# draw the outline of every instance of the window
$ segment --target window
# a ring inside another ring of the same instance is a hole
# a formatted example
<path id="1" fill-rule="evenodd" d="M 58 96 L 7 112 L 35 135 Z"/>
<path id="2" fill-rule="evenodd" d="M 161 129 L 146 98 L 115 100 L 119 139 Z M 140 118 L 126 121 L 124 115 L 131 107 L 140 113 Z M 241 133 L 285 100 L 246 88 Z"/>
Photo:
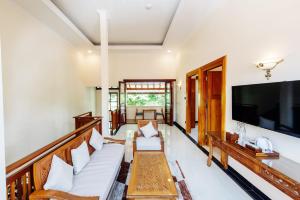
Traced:
<path id="1" fill-rule="evenodd" d="M 128 106 L 164 106 L 165 104 L 165 94 L 159 93 L 128 93 L 126 98 L 127 102 L 126 102 Z"/>
<path id="2" fill-rule="evenodd" d="M 116 110 L 117 110 L 118 106 L 118 93 L 110 93 L 109 106 L 109 110 L 113 111 Z"/>

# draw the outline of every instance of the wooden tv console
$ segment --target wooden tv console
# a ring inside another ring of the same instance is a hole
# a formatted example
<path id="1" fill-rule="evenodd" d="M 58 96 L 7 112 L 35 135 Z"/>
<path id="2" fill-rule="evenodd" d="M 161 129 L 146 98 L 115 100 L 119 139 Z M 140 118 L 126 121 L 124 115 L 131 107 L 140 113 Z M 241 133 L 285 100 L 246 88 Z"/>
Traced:
<path id="1" fill-rule="evenodd" d="M 226 169 L 228 166 L 228 156 L 230 156 L 264 179 L 289 196 L 294 199 L 300 200 L 300 174 L 299 172 L 300 168 L 300 164 L 281 156 L 279 159 L 259 158 L 251 155 L 244 150 L 239 145 L 235 144 L 231 144 L 223 140 L 219 137 L 217 133 L 213 132 L 208 132 L 209 150 L 209 155 L 207 165 L 210 166 L 212 161 L 213 153 L 213 148 L 214 146 L 219 148 L 225 153 L 226 161 L 223 165 Z"/>

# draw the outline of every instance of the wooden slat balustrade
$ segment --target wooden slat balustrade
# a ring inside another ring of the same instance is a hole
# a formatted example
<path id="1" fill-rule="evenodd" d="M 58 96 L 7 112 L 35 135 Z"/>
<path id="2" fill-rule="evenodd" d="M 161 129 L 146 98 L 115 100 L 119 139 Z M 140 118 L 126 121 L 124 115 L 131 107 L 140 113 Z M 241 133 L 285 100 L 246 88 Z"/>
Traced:
<path id="1" fill-rule="evenodd" d="M 6 167 L 6 172 L 7 176 L 6 180 L 7 194 L 7 200 L 25 200 L 29 199 L 29 195 L 34 191 L 33 182 L 33 165 L 35 161 L 41 158 L 50 152 L 52 152 L 66 143 L 71 139 L 78 136 L 86 131 L 92 127 L 95 127 L 101 133 L 101 117 L 98 117 L 84 125 L 72 132 L 64 136 L 41 148 L 27 156 L 13 163 Z"/>

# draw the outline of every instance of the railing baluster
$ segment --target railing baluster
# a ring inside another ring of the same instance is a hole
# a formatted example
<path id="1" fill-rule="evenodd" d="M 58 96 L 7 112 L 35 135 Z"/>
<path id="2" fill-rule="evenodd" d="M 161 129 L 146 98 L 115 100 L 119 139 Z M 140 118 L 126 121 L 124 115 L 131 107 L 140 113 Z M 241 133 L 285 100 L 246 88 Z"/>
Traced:
<path id="1" fill-rule="evenodd" d="M 15 193 L 15 188 L 16 184 L 15 186 L 15 181 L 13 181 L 10 186 L 10 199 L 12 200 L 16 200 Z"/>
<path id="2" fill-rule="evenodd" d="M 32 191 L 31 178 L 32 180 L 31 173 L 32 172 L 28 172 L 28 185 L 27 183 L 28 196 L 28 198 L 31 193 Z"/>
<path id="3" fill-rule="evenodd" d="M 7 196 L 7 200 L 9 200 L 9 195 L 10 185 L 7 185 L 6 187 L 6 191 L 7 195 L 5 196 Z"/>
<path id="4" fill-rule="evenodd" d="M 23 178 L 19 177 L 16 181 L 16 198 L 19 200 L 21 200 L 23 192 L 21 183 L 21 179 Z"/>
<path id="5" fill-rule="evenodd" d="M 26 200 L 27 198 L 27 176 L 26 178 L 27 174 L 26 172 L 23 177 L 22 175 L 22 189 L 23 191 L 22 200 Z"/>

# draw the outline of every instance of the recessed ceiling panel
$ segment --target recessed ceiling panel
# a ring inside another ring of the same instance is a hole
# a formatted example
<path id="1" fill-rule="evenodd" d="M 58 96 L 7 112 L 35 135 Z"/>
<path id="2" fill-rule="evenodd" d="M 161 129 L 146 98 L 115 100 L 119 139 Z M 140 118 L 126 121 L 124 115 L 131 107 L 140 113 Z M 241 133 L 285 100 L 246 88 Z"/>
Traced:
<path id="1" fill-rule="evenodd" d="M 168 30 L 178 6 L 180 0 L 51 0 L 87 37 L 90 41 L 96 45 L 100 43 L 100 35 L 99 16 L 97 10 L 102 9 L 107 11 L 108 17 L 109 45 L 160 45 L 163 43 Z"/>

